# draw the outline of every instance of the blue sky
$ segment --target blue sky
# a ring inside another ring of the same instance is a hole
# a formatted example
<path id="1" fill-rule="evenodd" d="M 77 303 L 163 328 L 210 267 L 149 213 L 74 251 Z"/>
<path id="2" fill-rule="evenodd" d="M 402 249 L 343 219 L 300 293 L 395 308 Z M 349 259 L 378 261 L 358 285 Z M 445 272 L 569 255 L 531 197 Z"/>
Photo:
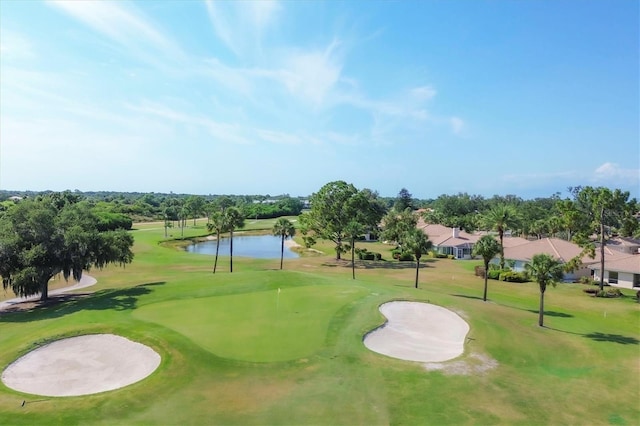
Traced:
<path id="1" fill-rule="evenodd" d="M 404 186 L 418 199 L 462 192 L 487 196 L 513 194 L 528 198 L 566 192 L 567 186 L 586 185 L 620 188 L 640 196 L 639 4 L 636 0 L 434 1 L 243 1 L 47 2 L 0 0 L 0 189 L 28 190 L 100 190 L 210 194 L 310 194 L 329 181 L 340 179 L 394 197 Z"/>

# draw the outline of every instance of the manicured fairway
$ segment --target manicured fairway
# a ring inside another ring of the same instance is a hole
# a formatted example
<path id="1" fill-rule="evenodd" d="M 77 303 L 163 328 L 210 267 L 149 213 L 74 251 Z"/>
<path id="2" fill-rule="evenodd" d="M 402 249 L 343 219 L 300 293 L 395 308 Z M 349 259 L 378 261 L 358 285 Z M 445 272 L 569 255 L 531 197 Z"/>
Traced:
<path id="1" fill-rule="evenodd" d="M 222 252 L 216 275 L 212 274 L 213 257 L 190 254 L 164 243 L 164 229 L 156 224 L 137 225 L 134 232 L 136 259 L 124 269 L 112 267 L 91 272 L 99 280 L 88 295 L 29 312 L 0 314 L 0 369 L 45 342 L 68 336 L 91 333 L 113 333 L 149 346 L 163 358 L 159 367 L 150 377 L 125 388 L 89 396 L 56 398 L 24 394 L 0 385 L 0 424 L 58 424 L 263 425 L 508 424 L 605 424 L 640 425 L 640 306 L 628 291 L 622 299 L 595 299 L 584 294 L 582 285 L 562 285 L 547 290 L 545 328 L 537 327 L 538 288 L 535 283 L 517 284 L 490 281 L 487 303 L 481 300 L 483 280 L 473 275 L 474 262 L 426 259 L 420 274 L 420 289 L 413 289 L 415 264 L 390 261 L 357 263 L 356 280 L 352 280 L 349 261 L 335 261 L 331 245 L 322 242 L 315 247 L 325 254 L 284 261 L 284 271 L 279 271 L 279 260 L 234 258 L 234 273 L 228 273 L 229 256 Z M 398 360 L 367 350 L 362 336 L 385 321 L 377 307 L 390 300 L 428 301 L 458 313 L 470 326 L 462 357 L 436 365 Z M 389 258 L 387 245 L 372 243 L 358 243 Z M 204 223 L 185 229 L 185 237 L 204 234 Z M 259 231 L 260 221 L 250 225 Z"/>

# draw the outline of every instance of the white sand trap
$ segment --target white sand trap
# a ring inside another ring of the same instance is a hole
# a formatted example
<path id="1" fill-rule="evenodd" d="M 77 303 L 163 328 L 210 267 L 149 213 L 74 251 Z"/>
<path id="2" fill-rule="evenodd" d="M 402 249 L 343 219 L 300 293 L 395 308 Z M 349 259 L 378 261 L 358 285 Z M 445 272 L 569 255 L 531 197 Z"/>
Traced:
<path id="1" fill-rule="evenodd" d="M 161 358 L 155 351 L 146 346 L 116 335 L 108 334 L 94 334 L 62 339 L 51 343 L 30 352 L 9 365 L 2 374 L 1 379 L 6 386 L 17 391 L 44 396 L 75 396 L 92 394 L 117 389 L 137 382 L 148 376 L 159 366 Z"/>
<path id="2" fill-rule="evenodd" d="M 388 320 L 386 324 L 366 335 L 364 339 L 365 346 L 371 350 L 388 356 L 405 360 L 423 362 L 441 362 L 455 358 L 463 354 L 465 337 L 469 330 L 468 324 L 459 316 L 450 310 L 431 304 L 416 302 L 389 302 L 380 306 L 379 310 Z"/>

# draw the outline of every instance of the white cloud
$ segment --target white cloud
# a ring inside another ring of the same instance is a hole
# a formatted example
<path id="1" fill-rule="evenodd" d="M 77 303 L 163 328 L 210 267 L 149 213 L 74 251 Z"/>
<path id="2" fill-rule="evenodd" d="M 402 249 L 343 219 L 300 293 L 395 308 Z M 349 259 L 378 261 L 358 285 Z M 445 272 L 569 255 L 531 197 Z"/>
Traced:
<path id="1" fill-rule="evenodd" d="M 273 24 L 280 9 L 280 4 L 276 1 L 269 0 L 251 1 L 215 2 L 211 0 L 205 2 L 208 15 L 214 30 L 219 39 L 237 56 L 245 56 L 256 52 L 260 53 L 262 48 L 262 39 L 266 30 Z"/>
<path id="2" fill-rule="evenodd" d="M 454 116 L 449 119 L 451 127 L 452 130 L 454 134 L 459 135 L 463 130 L 465 126 L 465 125 L 464 121 L 460 118 Z"/>
<path id="3" fill-rule="evenodd" d="M 420 86 L 422 87 L 417 87 L 410 90 L 411 96 L 420 102 L 431 100 L 435 97 L 437 93 L 435 89 L 431 86 Z"/>
<path id="4" fill-rule="evenodd" d="M 284 69 L 280 74 L 281 81 L 288 89 L 293 94 L 308 101 L 317 106 L 322 105 L 327 95 L 334 87 L 339 80 L 342 68 L 342 64 L 337 60 L 335 52 L 339 42 L 334 41 L 323 51 L 301 52 L 290 54 L 285 60 Z"/>
<path id="5" fill-rule="evenodd" d="M 284 132 L 275 131 L 263 129 L 258 129 L 256 132 L 259 137 L 267 142 L 279 144 L 297 145 L 301 143 L 302 139 L 297 135 L 292 134 Z"/>
<path id="6" fill-rule="evenodd" d="M 596 182 L 608 182 L 613 183 L 618 182 L 621 184 L 629 184 L 637 186 L 640 185 L 640 169 L 625 169 L 615 163 L 606 162 L 594 170 L 593 180 Z"/>
<path id="7" fill-rule="evenodd" d="M 251 144 L 251 139 L 247 128 L 236 123 L 221 122 L 193 114 L 181 112 L 161 104 L 149 102 L 146 102 L 140 105 L 127 105 L 127 108 L 133 111 L 147 115 L 156 117 L 181 125 L 198 127 L 204 129 L 212 137 L 211 141 L 214 143 L 230 143 L 247 145 L 245 144 Z"/>
<path id="8" fill-rule="evenodd" d="M 141 42 L 147 46 L 151 46 L 158 50 L 167 52 L 178 53 L 178 50 L 174 43 L 165 36 L 144 17 L 128 3 L 122 2 L 90 1 L 91 0 L 78 1 L 50 0 L 49 4 L 59 9 L 100 33 L 122 45 L 129 48 L 136 46 Z"/>
<path id="9" fill-rule="evenodd" d="M 35 53 L 34 48 L 30 40 L 21 34 L 1 28 L 0 31 L 0 53 L 4 61 L 11 59 L 31 59 L 35 57 Z"/>

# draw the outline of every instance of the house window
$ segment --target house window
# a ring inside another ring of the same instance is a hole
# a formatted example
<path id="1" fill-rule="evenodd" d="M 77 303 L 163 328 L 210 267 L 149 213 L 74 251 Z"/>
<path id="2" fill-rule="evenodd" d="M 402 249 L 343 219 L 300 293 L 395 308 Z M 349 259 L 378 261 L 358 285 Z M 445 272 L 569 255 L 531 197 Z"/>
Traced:
<path id="1" fill-rule="evenodd" d="M 608 280 L 609 284 L 617 284 L 618 282 L 618 272 L 613 271 L 609 271 L 608 277 L 610 278 Z"/>
<path id="2" fill-rule="evenodd" d="M 633 287 L 640 287 L 640 274 L 634 274 L 633 277 Z"/>

